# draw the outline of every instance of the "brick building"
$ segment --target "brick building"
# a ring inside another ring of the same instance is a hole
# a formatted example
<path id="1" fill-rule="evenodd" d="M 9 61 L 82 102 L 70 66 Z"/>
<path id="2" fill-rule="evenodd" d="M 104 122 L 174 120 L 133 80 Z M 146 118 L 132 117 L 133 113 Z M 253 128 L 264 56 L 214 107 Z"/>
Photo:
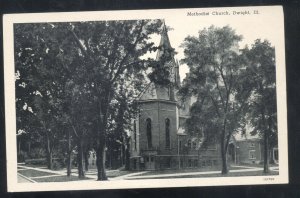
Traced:
<path id="1" fill-rule="evenodd" d="M 236 164 L 262 164 L 264 160 L 264 146 L 263 141 L 260 137 L 256 136 L 242 136 L 238 134 L 233 138 L 234 140 L 229 146 L 228 155 L 229 153 L 229 159 Z M 269 150 L 269 162 L 273 164 L 277 164 L 278 162 L 278 148 L 279 147 L 275 146 Z"/>
<path id="2" fill-rule="evenodd" d="M 218 144 L 213 144 L 203 149 L 199 149 L 202 143 L 203 139 L 189 136 L 184 130 L 184 125 L 185 121 L 189 116 L 189 111 L 190 107 L 195 100 L 191 98 L 180 104 L 177 94 L 178 89 L 180 86 L 179 65 L 174 57 L 174 53 L 170 52 L 171 60 L 166 63 L 163 67 L 169 67 L 171 72 L 169 78 L 173 82 L 173 86 L 162 86 L 151 82 L 140 95 L 137 101 L 139 108 L 139 114 L 133 124 L 133 131 L 131 135 L 130 162 L 130 166 L 132 170 L 154 170 L 169 169 L 192 168 L 207 166 L 215 166 L 220 164 L 220 154 Z M 166 49 L 172 49 L 165 26 L 161 34 L 160 48 L 157 53 L 156 59 L 159 60 L 163 56 Z"/>

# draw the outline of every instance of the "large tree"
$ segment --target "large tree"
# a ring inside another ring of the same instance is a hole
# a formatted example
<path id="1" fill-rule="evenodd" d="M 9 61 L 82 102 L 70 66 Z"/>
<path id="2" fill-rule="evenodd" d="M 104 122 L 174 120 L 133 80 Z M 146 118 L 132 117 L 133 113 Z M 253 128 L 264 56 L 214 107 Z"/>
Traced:
<path id="1" fill-rule="evenodd" d="M 267 173 L 269 172 L 269 157 L 270 149 L 277 145 L 277 120 L 276 97 L 275 53 L 275 48 L 267 41 L 262 41 L 258 39 L 254 43 L 250 49 L 247 47 L 242 51 L 245 63 L 247 66 L 244 72 L 246 77 L 245 81 L 241 82 L 241 87 L 244 89 L 248 89 L 252 92 L 247 99 L 248 109 L 246 113 L 249 119 L 252 130 L 251 131 L 251 135 L 258 135 L 263 138 L 264 150 L 264 172 Z"/>
<path id="2" fill-rule="evenodd" d="M 222 174 L 228 173 L 227 160 L 227 152 L 230 139 L 240 126 L 239 115 L 244 107 L 243 103 L 237 102 L 235 98 L 242 93 L 237 91 L 236 86 L 239 82 L 239 74 L 242 66 L 239 54 L 238 43 L 242 38 L 236 34 L 234 30 L 227 26 L 220 28 L 212 26 L 207 29 L 200 30 L 198 37 L 188 36 L 183 43 L 185 58 L 181 61 L 189 66 L 190 71 L 183 83 L 180 93 L 184 95 L 193 95 L 197 98 L 197 102 L 192 106 L 191 117 L 187 122 L 188 127 L 190 131 L 203 134 L 207 137 L 213 137 L 219 141 L 221 150 L 222 166 Z M 200 119 L 197 121 L 194 119 Z"/>
<path id="3" fill-rule="evenodd" d="M 44 141 L 45 148 L 47 155 L 47 163 L 49 168 L 52 168 L 52 157 L 54 145 L 59 133 L 61 111 L 62 97 L 61 87 L 63 78 L 57 77 L 57 73 L 63 74 L 63 67 L 60 67 L 56 60 L 57 51 L 53 50 L 58 48 L 60 41 L 57 39 L 61 32 L 57 32 L 57 37 L 54 36 L 52 31 L 53 27 L 49 24 L 17 24 L 14 26 L 15 38 L 15 55 L 16 59 L 15 63 L 16 71 L 16 91 L 17 115 L 18 119 L 17 126 L 18 130 L 25 130 L 31 137 L 35 137 L 37 133 Z"/>
<path id="4" fill-rule="evenodd" d="M 33 105 L 32 111 L 44 131 L 44 136 L 51 145 L 48 149 L 51 155 L 51 149 L 54 145 L 51 138 L 57 137 L 56 133 L 60 134 L 63 127 L 65 129 L 63 137 L 67 135 L 69 144 L 71 138 L 77 140 L 77 148 L 80 150 L 82 144 L 81 140 L 88 136 L 95 140 L 95 147 L 97 159 L 98 180 L 106 180 L 105 167 L 106 138 L 108 131 L 108 126 L 114 112 L 112 108 L 114 101 L 118 100 L 119 96 L 120 85 L 125 85 L 126 93 L 130 93 L 130 97 L 135 96 L 145 85 L 146 71 L 148 67 L 157 65 L 150 59 L 140 58 L 149 51 L 158 49 L 149 40 L 151 34 L 158 33 L 162 24 L 160 20 L 134 20 L 130 21 L 112 21 L 38 24 L 20 24 L 15 27 L 16 35 L 15 45 L 16 49 L 16 67 L 20 73 L 20 79 L 29 81 L 25 84 L 34 88 L 21 94 L 20 98 L 25 98 L 33 93 L 35 97 L 31 100 Z M 124 94 L 122 100 L 127 100 L 129 95 Z M 80 167 L 79 176 L 84 175 Z M 81 156 L 81 150 L 78 156 L 81 163 Z M 121 121 L 119 126 L 123 126 L 125 122 Z M 50 154 L 48 161 L 52 162 Z M 126 106 L 123 112 L 127 111 Z"/>
<path id="5" fill-rule="evenodd" d="M 149 50 L 153 49 L 153 43 L 148 43 L 149 35 L 154 33 L 158 33 L 162 22 L 159 20 L 134 20 L 132 21 L 107 21 L 101 22 L 73 23 L 70 31 L 76 41 L 84 59 L 85 67 L 88 72 L 86 80 L 90 81 L 91 90 L 95 99 L 95 108 L 97 111 L 97 142 L 96 151 L 98 174 L 98 180 L 106 180 L 105 165 L 105 156 L 106 140 L 109 115 L 109 107 L 118 94 L 117 90 L 121 83 L 125 81 L 132 84 L 133 88 L 141 82 L 137 80 L 145 77 L 142 74 L 148 67 L 147 61 L 140 59 L 142 55 L 146 54 Z"/>

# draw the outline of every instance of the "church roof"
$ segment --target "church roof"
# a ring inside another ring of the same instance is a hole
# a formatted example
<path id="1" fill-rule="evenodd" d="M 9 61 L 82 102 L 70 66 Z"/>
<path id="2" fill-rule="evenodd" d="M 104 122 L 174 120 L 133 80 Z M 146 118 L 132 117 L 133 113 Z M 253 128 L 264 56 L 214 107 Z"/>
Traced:
<path id="1" fill-rule="evenodd" d="M 246 132 L 242 134 L 243 133 L 238 133 L 234 134 L 234 137 L 236 141 L 242 141 L 253 140 L 257 140 L 261 139 L 259 135 L 259 134 L 252 135 L 251 132 L 254 129 L 248 125 L 247 124 L 245 128 Z"/>

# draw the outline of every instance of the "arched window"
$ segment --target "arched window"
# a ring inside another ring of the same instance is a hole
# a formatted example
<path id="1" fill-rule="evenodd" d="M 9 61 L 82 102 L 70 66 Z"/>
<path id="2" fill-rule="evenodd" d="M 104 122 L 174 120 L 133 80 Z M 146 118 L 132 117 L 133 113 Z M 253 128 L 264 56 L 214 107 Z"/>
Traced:
<path id="1" fill-rule="evenodd" d="M 136 124 L 136 120 L 134 120 L 134 149 L 137 150 L 137 137 Z"/>
<path id="2" fill-rule="evenodd" d="M 146 130 L 147 136 L 148 148 L 152 148 L 152 130 L 151 119 L 149 118 L 147 119 L 146 120 Z"/>
<path id="3" fill-rule="evenodd" d="M 190 150 L 191 146 L 191 140 L 189 138 L 188 143 L 188 147 Z"/>
<path id="4" fill-rule="evenodd" d="M 182 141 L 180 139 L 179 144 L 179 149 L 181 152 L 182 148 Z"/>
<path id="5" fill-rule="evenodd" d="M 166 148 L 170 148 L 170 121 L 167 117 L 167 119 L 165 119 L 165 127 L 166 141 Z"/>

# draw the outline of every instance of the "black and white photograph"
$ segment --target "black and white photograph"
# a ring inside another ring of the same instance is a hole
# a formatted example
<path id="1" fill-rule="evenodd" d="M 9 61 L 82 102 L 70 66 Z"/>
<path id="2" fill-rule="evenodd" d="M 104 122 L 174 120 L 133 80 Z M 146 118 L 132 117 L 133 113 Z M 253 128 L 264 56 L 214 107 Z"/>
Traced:
<path id="1" fill-rule="evenodd" d="M 281 6 L 260 6 L 254 7 L 240 7 L 140 10 L 20 14 L 4 14 L 4 62 L 7 171 L 8 191 L 41 191 L 140 188 L 233 185 L 266 184 L 288 184 L 288 170 L 286 92 L 283 10 Z"/>

